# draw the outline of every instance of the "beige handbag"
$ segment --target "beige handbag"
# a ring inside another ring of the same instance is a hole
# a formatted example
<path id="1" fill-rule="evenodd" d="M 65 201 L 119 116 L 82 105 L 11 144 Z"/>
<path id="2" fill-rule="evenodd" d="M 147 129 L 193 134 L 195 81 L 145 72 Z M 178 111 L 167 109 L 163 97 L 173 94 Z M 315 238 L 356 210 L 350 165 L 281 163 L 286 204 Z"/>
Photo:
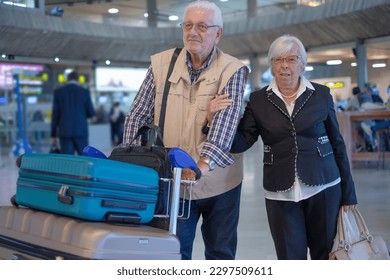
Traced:
<path id="1" fill-rule="evenodd" d="M 370 234 L 363 218 L 360 212 L 357 208 L 347 211 L 345 211 L 341 208 L 339 212 L 337 232 L 332 250 L 328 259 L 335 260 L 386 260 L 390 259 L 388 249 L 382 237 Z"/>

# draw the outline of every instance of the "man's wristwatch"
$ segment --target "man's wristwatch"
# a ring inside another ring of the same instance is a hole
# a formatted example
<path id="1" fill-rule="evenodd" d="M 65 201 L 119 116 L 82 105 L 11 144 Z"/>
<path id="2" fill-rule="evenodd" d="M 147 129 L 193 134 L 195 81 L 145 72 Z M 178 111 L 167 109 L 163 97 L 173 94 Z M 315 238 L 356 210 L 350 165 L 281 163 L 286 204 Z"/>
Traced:
<path id="1" fill-rule="evenodd" d="M 205 163 L 209 166 L 209 170 L 211 171 L 215 169 L 215 161 L 206 156 L 202 156 L 200 157 L 200 161 L 201 161 Z"/>

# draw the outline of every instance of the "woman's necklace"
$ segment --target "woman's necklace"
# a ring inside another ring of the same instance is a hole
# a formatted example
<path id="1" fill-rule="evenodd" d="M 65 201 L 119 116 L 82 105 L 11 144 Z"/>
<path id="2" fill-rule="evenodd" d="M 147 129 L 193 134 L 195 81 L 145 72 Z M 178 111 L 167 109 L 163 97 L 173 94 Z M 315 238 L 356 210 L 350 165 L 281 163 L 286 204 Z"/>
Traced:
<path id="1" fill-rule="evenodd" d="M 296 91 L 293 95 L 289 96 L 287 96 L 281 93 L 282 97 L 288 99 L 294 98 L 298 93 L 298 91 Z"/>

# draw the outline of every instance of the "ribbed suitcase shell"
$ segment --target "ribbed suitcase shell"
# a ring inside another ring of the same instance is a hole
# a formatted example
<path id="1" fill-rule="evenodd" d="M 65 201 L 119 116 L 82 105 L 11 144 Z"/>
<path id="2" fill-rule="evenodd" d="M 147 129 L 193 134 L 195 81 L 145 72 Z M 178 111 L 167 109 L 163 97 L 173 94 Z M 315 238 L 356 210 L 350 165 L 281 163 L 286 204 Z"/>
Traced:
<path id="1" fill-rule="evenodd" d="M 0 259 L 76 259 L 149 260 L 180 259 L 180 243 L 175 235 L 170 235 L 168 231 L 150 227 L 145 225 L 115 225 L 102 222 L 90 222 L 26 208 L 3 206 L 0 210 Z"/>
<path id="2" fill-rule="evenodd" d="M 16 199 L 17 204 L 55 213 L 93 221 L 106 221 L 110 219 L 146 223 L 152 220 L 157 199 L 159 177 L 155 170 L 142 166 L 105 159 L 82 156 L 58 154 L 47 154 L 29 153 L 22 156 L 17 184 Z"/>

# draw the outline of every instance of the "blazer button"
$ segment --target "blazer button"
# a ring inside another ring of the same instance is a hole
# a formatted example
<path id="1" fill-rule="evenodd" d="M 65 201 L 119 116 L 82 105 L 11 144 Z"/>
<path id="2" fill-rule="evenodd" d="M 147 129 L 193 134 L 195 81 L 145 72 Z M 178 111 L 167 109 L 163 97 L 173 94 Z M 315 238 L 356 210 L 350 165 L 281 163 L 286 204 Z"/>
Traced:
<path id="1" fill-rule="evenodd" d="M 292 153 L 296 154 L 297 152 L 297 148 L 292 148 Z"/>

